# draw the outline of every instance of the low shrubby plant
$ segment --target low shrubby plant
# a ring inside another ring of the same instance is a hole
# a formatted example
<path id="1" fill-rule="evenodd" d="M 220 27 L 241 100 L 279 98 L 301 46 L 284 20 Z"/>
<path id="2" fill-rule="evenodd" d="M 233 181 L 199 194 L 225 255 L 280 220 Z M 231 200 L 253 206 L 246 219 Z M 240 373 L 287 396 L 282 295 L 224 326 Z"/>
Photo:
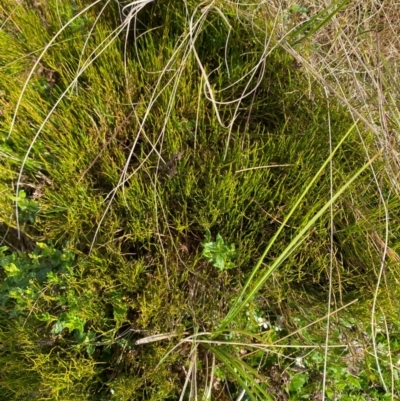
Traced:
<path id="1" fill-rule="evenodd" d="M 223 239 L 220 234 L 217 234 L 215 241 L 212 242 L 211 233 L 207 230 L 205 239 L 202 244 L 203 248 L 202 256 L 208 260 L 213 266 L 222 271 L 228 269 L 233 268 L 235 265 L 233 260 L 236 256 L 235 246 L 234 244 L 226 245 Z"/>
<path id="2" fill-rule="evenodd" d="M 10 400 L 224 400 L 395 399 L 398 395 L 398 261 L 399 202 L 395 133 L 398 126 L 395 86 L 385 73 L 396 74 L 384 60 L 364 71 L 370 55 L 385 44 L 382 33 L 368 43 L 369 32 L 381 24 L 382 12 L 360 2 L 334 1 L 327 7 L 308 2 L 231 3 L 224 0 L 174 2 L 169 0 L 124 2 L 19 2 L 5 0 L 0 7 L 0 194 L 0 366 L 0 398 Z M 347 35 L 357 43 L 346 53 Z M 358 28 L 347 21 L 363 21 Z"/>

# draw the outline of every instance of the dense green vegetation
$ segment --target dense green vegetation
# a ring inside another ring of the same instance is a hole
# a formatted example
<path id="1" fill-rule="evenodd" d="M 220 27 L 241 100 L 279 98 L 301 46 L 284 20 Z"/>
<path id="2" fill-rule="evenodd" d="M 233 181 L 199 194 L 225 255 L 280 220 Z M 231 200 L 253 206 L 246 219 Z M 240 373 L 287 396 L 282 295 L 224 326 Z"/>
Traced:
<path id="1" fill-rule="evenodd" d="M 1 28 L 0 35 L 0 268 L 0 398 L 6 400 L 205 400 L 394 399 L 399 396 L 400 320 L 398 298 L 400 201 L 384 149 L 370 125 L 354 118 L 354 111 L 295 60 L 288 48 L 307 54 L 314 51 L 309 39 L 347 5 L 337 3 L 293 30 L 284 40 L 279 28 L 296 26 L 307 9 L 288 6 L 279 18 L 268 4 L 158 0 L 154 2 L 45 2 L 4 0 L 0 8 Z"/>

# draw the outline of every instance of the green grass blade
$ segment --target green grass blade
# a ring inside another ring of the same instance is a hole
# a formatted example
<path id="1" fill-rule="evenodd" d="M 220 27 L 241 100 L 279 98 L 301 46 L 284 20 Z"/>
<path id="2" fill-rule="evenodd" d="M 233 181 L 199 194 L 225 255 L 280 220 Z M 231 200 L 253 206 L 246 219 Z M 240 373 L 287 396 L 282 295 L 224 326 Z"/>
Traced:
<path id="1" fill-rule="evenodd" d="M 272 398 L 261 385 L 257 383 L 256 378 L 263 379 L 258 373 L 257 371 L 252 368 L 242 360 L 227 352 L 222 347 L 207 346 L 217 359 L 221 361 L 229 372 L 246 391 L 247 396 L 252 400 L 272 400 Z"/>
<path id="2" fill-rule="evenodd" d="M 349 129 L 332 152 L 330 156 L 326 160 L 307 186 L 298 198 L 294 205 L 285 218 L 275 234 L 274 235 L 269 242 L 267 246 L 254 268 L 242 290 L 231 309 L 231 311 L 235 310 L 240 303 L 247 289 L 252 282 L 257 272 L 261 266 L 264 260 L 287 223 L 291 217 L 297 209 L 301 202 L 325 169 L 335 154 L 356 126 L 357 122 L 356 121 Z M 220 328 L 221 330 L 227 325 L 223 322 Z M 229 313 L 227 317 L 228 319 Z"/>
<path id="3" fill-rule="evenodd" d="M 380 154 L 376 155 L 353 175 L 346 184 L 341 187 L 338 191 L 308 222 L 299 232 L 285 249 L 273 263 L 267 271 L 254 285 L 248 293 L 244 296 L 245 291 L 242 292 L 222 323 L 217 333 L 219 334 L 234 318 L 253 297 L 260 289 L 266 281 L 272 274 L 294 251 L 304 240 L 307 232 L 316 222 L 348 188 L 359 176 L 364 171 L 365 171 L 378 156 Z M 261 265 L 266 253 L 264 252 L 252 273 L 251 278 L 254 278 L 255 273 Z M 243 290 L 246 290 L 250 283 L 248 282 Z"/>
<path id="4" fill-rule="evenodd" d="M 323 27 L 341 10 L 351 1 L 349 0 L 343 0 L 338 6 L 337 3 L 339 2 L 334 2 L 323 10 L 314 16 L 308 21 L 300 26 L 300 27 L 290 34 L 290 39 L 293 40 L 297 37 L 304 32 L 308 30 L 305 35 L 290 45 L 294 46 L 300 43 L 308 38 L 317 32 Z M 327 13 L 328 13 L 321 22 L 317 23 L 317 25 L 313 26 L 319 18 L 323 17 Z M 338 7 L 329 13 L 331 9 L 337 7 Z"/>

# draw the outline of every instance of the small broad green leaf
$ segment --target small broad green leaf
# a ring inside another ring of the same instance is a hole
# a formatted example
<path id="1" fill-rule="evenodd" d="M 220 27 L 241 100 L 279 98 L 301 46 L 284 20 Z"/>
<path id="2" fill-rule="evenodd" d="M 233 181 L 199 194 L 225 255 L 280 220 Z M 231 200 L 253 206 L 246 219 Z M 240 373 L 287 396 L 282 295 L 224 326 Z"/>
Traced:
<path id="1" fill-rule="evenodd" d="M 58 275 L 51 271 L 47 273 L 47 280 L 49 284 L 52 284 L 57 285 L 61 283 L 61 279 Z"/>
<path id="2" fill-rule="evenodd" d="M 234 267 L 232 260 L 236 255 L 235 248 L 235 244 L 226 245 L 221 235 L 217 233 L 216 241 L 210 241 L 211 235 L 207 230 L 206 235 L 205 242 L 202 243 L 203 249 L 202 255 L 219 270 L 223 270 Z"/>
<path id="3" fill-rule="evenodd" d="M 120 303 L 115 305 L 113 305 L 113 312 L 115 321 L 118 322 L 122 323 L 125 321 L 126 321 L 128 309 L 128 306 Z"/>
<path id="4" fill-rule="evenodd" d="M 9 265 L 4 266 L 4 270 L 7 272 L 7 276 L 10 277 L 16 276 L 20 273 L 20 269 L 13 263 L 7 264 Z"/>
<path id="5" fill-rule="evenodd" d="M 86 351 L 87 352 L 89 356 L 93 355 L 94 352 L 96 348 L 97 347 L 93 344 L 89 344 L 88 346 L 87 344 Z"/>
<path id="6" fill-rule="evenodd" d="M 352 375 L 348 374 L 346 377 L 347 386 L 356 389 L 361 389 L 361 386 L 360 379 Z"/>
<path id="7" fill-rule="evenodd" d="M 65 328 L 65 322 L 63 321 L 58 320 L 54 325 L 51 331 L 52 334 L 58 334 L 62 332 Z"/>
<path id="8" fill-rule="evenodd" d="M 41 314 L 38 318 L 40 321 L 49 322 L 53 321 L 53 317 L 47 312 L 45 312 Z"/>
<path id="9" fill-rule="evenodd" d="M 73 316 L 72 313 L 68 315 L 68 319 L 64 322 L 66 328 L 68 328 L 71 332 L 74 330 L 76 330 L 81 333 L 84 331 L 84 327 L 86 323 L 86 321 L 77 316 Z"/>
<path id="10" fill-rule="evenodd" d="M 220 369 L 222 368 L 218 366 L 215 368 L 215 372 L 214 372 L 216 377 L 222 380 L 225 380 L 226 378 L 226 372 L 222 369 Z"/>
<path id="11" fill-rule="evenodd" d="M 332 389 L 328 388 L 326 390 L 326 394 L 329 399 L 332 399 L 334 397 L 334 393 Z"/>
<path id="12" fill-rule="evenodd" d="M 81 344 L 84 343 L 88 342 L 87 336 L 86 335 L 83 331 L 77 330 L 74 331 L 74 336 L 77 342 Z"/>
<path id="13" fill-rule="evenodd" d="M 219 268 L 221 270 L 225 269 L 224 268 L 224 260 L 222 256 L 222 255 L 217 254 L 219 255 L 216 256 L 215 262 L 216 260 L 215 266 Z"/>
<path id="14" fill-rule="evenodd" d="M 309 378 L 307 373 L 302 373 L 294 375 L 291 379 L 291 381 L 289 386 L 289 390 L 292 392 L 299 392 L 303 387 L 308 380 L 308 378 Z"/>

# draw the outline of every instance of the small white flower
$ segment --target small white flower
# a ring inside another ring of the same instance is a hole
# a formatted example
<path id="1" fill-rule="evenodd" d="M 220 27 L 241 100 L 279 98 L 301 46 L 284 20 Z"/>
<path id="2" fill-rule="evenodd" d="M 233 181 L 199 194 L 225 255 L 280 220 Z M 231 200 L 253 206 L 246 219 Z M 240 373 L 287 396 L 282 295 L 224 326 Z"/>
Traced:
<path id="1" fill-rule="evenodd" d="M 303 363 L 303 358 L 299 357 L 298 356 L 295 360 L 295 364 L 296 366 L 301 368 L 305 368 L 305 365 Z"/>
<path id="2" fill-rule="evenodd" d="M 259 317 L 257 318 L 258 324 L 259 326 L 265 328 L 263 329 L 268 329 L 270 327 L 270 323 L 268 321 L 261 317 Z"/>

